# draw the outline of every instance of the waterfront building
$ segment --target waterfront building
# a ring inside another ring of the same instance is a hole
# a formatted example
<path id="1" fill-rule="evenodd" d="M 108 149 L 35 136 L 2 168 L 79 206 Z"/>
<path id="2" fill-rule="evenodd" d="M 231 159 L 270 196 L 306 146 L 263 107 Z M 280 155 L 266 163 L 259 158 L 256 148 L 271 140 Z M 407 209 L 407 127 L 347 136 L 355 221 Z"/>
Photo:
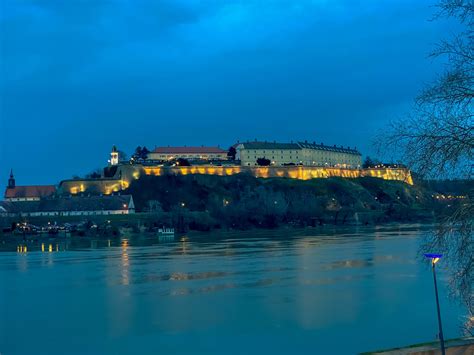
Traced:
<path id="1" fill-rule="evenodd" d="M 7 201 L 38 201 L 42 198 L 52 196 L 56 191 L 56 187 L 53 185 L 33 185 L 17 186 L 13 173 L 11 170 L 7 186 L 5 191 L 4 198 Z"/>
<path id="2" fill-rule="evenodd" d="M 258 158 L 264 158 L 270 160 L 270 165 L 276 166 L 289 165 L 319 166 L 326 167 L 360 168 L 361 164 L 361 153 L 356 149 L 325 145 L 323 144 L 309 143 L 308 141 L 292 143 L 266 142 L 253 141 L 255 142 L 243 142 L 236 145 L 237 154 L 236 158 L 241 161 L 241 166 L 256 166 Z"/>
<path id="3" fill-rule="evenodd" d="M 177 147 L 171 147 L 156 147 L 153 151 L 148 154 L 148 160 L 165 161 L 178 159 L 180 158 L 190 160 L 204 160 L 208 161 L 219 160 L 227 160 L 227 151 L 222 149 L 218 147 L 207 147 L 203 146 L 199 147 L 189 147 L 185 146 Z"/>
<path id="4" fill-rule="evenodd" d="M 52 198 L 46 198 L 38 200 L 18 201 L 0 201 L 0 215 L 6 217 L 29 217 L 52 216 L 87 216 L 127 214 L 131 214 L 135 213 L 135 207 L 132 195 L 110 195 L 108 196 L 75 196 Z"/>

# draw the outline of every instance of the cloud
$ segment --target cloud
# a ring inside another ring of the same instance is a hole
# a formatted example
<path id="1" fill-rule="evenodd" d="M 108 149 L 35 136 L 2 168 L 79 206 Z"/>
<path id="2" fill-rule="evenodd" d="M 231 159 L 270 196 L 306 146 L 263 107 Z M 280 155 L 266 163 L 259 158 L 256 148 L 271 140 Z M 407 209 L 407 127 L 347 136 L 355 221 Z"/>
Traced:
<path id="1" fill-rule="evenodd" d="M 423 83 L 429 81 L 437 67 L 425 59 L 430 47 L 447 28 L 444 23 L 427 21 L 431 16 L 430 1 L 389 0 L 356 2 L 351 0 L 263 1 L 120 0 L 28 1 L 7 1 L 0 18 L 2 60 L 0 82 L 2 132 L 14 131 L 20 124 L 24 140 L 21 146 L 13 136 L 0 136 L 0 166 L 20 166 L 14 156 L 25 156 L 34 149 L 36 160 L 31 162 L 38 178 L 47 179 L 50 175 L 60 179 L 101 164 L 105 161 L 109 146 L 115 142 L 127 151 L 140 144 L 230 144 L 235 139 L 253 138 L 322 140 L 331 144 L 357 145 L 368 151 L 367 136 L 391 116 L 401 114 Z M 41 163 L 53 153 L 58 161 L 54 172 L 41 171 Z M 74 161 L 68 158 L 76 153 Z"/>

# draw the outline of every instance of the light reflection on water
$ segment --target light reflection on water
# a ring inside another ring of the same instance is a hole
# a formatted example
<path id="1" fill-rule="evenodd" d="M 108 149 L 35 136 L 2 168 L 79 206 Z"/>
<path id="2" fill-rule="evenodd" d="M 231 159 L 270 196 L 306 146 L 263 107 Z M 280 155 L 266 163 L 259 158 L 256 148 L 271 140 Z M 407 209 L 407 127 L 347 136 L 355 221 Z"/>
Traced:
<path id="1" fill-rule="evenodd" d="M 1 319 L 0 324 L 0 352 L 24 354 L 35 353 L 61 354 L 144 353 L 313 353 L 316 344 L 320 354 L 347 354 L 432 340 L 436 332 L 436 326 L 430 270 L 416 258 L 421 237 L 427 230 L 418 226 L 386 227 L 379 228 L 291 230 L 239 232 L 189 236 L 186 240 L 161 241 L 156 238 L 137 236 L 101 240 L 83 238 L 0 244 Z M 445 297 L 445 291 L 442 298 L 445 331 L 450 338 L 458 335 L 458 323 L 462 311 Z M 446 282 L 446 277 L 441 270 L 441 282 Z"/>

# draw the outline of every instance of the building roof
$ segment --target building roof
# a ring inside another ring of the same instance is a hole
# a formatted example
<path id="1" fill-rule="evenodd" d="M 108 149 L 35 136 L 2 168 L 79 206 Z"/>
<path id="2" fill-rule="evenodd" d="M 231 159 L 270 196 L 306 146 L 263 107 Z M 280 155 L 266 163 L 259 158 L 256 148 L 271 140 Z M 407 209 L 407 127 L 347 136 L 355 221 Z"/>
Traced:
<path id="1" fill-rule="evenodd" d="M 306 141 L 304 142 L 298 142 L 298 143 L 302 148 L 320 150 L 338 152 L 352 154 L 361 155 L 361 153 L 356 149 L 352 149 L 348 147 L 346 148 L 342 147 L 342 146 L 338 147 L 334 145 L 334 146 L 325 145 L 321 143 L 322 144 L 316 144 L 315 142 L 311 143 Z"/>
<path id="2" fill-rule="evenodd" d="M 50 196 L 55 193 L 56 189 L 55 185 L 30 185 L 28 186 L 16 186 L 13 188 L 7 188 L 5 192 L 5 198 L 41 198 Z"/>
<path id="3" fill-rule="evenodd" d="M 255 141 L 253 142 L 243 142 L 241 143 L 244 149 L 270 149 L 268 150 L 274 149 L 278 150 L 279 149 L 290 149 L 297 150 L 301 149 L 298 144 L 294 143 L 290 143 L 268 142 L 263 142 Z"/>
<path id="4" fill-rule="evenodd" d="M 110 195 L 108 196 L 78 196 L 57 198 L 43 199 L 39 201 L 1 201 L 0 206 L 9 213 L 21 213 L 44 212 L 60 212 L 83 211 L 104 211 L 121 210 L 134 209 L 133 199 L 131 195 Z"/>
<path id="5" fill-rule="evenodd" d="M 355 149 L 333 146 L 326 145 L 322 144 L 311 143 L 306 141 L 304 142 L 290 143 L 270 142 L 266 142 L 254 141 L 252 142 L 244 142 L 240 143 L 244 149 L 265 149 L 269 150 L 273 149 L 278 150 L 290 150 L 311 149 L 329 151 L 346 153 L 351 154 L 361 155 L 360 152 Z"/>
<path id="6" fill-rule="evenodd" d="M 184 146 L 182 147 L 156 147 L 153 151 L 153 153 L 174 154 L 200 154 L 198 153 L 205 154 L 225 154 L 228 152 L 218 147 L 203 147 L 205 146 L 197 147 L 188 147 Z"/>

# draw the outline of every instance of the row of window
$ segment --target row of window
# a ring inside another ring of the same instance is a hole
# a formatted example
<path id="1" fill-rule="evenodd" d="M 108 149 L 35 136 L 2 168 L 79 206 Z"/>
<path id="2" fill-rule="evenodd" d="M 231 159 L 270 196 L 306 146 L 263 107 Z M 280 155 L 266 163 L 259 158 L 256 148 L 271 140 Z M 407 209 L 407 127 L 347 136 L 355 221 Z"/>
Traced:
<path id="1" fill-rule="evenodd" d="M 250 159 L 250 156 L 247 156 L 247 159 Z M 275 156 L 272 156 L 272 159 L 275 159 Z M 283 155 L 282 157 L 281 155 L 281 159 L 284 159 Z M 296 160 L 298 160 L 298 156 L 296 156 Z M 257 159 L 257 156 L 254 156 L 255 159 Z M 289 159 L 292 159 L 292 156 L 290 156 Z"/>
<path id="2" fill-rule="evenodd" d="M 192 154 L 185 155 L 187 154 L 170 155 L 172 154 L 164 155 L 163 154 L 159 156 L 161 157 L 159 158 L 175 158 L 173 157 L 180 158 L 218 158 L 224 156 L 221 154 L 208 154 L 202 155 L 196 154 L 190 155 Z"/>

